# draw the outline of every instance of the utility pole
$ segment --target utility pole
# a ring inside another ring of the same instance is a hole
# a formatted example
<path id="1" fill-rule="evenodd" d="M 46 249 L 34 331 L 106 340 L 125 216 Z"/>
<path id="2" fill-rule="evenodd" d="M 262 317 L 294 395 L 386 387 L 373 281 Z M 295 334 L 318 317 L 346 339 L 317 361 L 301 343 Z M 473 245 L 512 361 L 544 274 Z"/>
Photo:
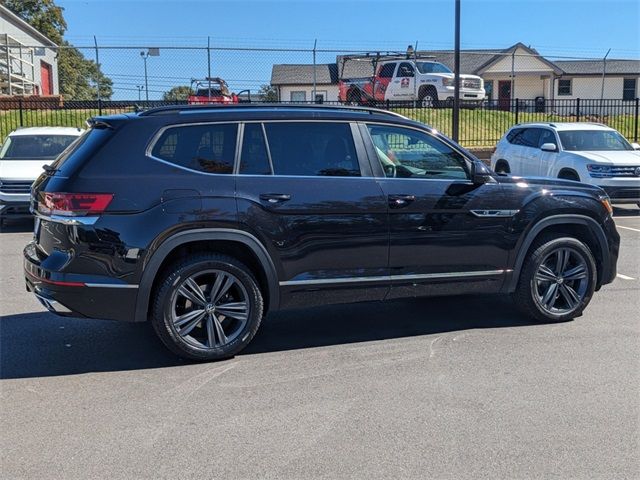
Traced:
<path id="1" fill-rule="evenodd" d="M 452 117 L 452 137 L 454 141 L 459 142 L 459 121 L 460 99 L 460 0 L 455 0 L 455 34 L 454 57 L 454 97 Z"/>
<path id="2" fill-rule="evenodd" d="M 136 87 L 138 91 L 138 101 L 141 101 L 141 91 L 145 89 L 144 86 L 136 86 Z"/>

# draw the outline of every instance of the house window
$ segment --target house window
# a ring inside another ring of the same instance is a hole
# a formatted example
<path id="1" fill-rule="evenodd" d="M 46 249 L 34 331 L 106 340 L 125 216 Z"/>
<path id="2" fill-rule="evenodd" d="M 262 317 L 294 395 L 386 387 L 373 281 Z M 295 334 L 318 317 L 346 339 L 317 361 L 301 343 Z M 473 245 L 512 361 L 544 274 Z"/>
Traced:
<path id="1" fill-rule="evenodd" d="M 623 82 L 623 100 L 634 100 L 636 97 L 637 78 L 625 78 Z"/>
<path id="2" fill-rule="evenodd" d="M 290 94 L 290 101 L 293 102 L 305 102 L 306 100 L 306 91 L 291 91 Z"/>
<path id="3" fill-rule="evenodd" d="M 325 102 L 327 99 L 327 92 L 325 91 L 316 91 L 315 98 L 315 103 L 321 104 Z"/>
<path id="4" fill-rule="evenodd" d="M 559 96 L 564 95 L 568 96 L 572 94 L 572 80 L 570 79 L 559 79 L 558 84 L 558 94 Z"/>

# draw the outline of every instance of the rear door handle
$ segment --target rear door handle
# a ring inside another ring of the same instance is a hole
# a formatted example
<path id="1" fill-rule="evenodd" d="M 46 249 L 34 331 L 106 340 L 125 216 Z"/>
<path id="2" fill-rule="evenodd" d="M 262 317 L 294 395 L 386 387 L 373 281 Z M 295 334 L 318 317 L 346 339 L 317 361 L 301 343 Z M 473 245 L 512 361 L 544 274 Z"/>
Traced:
<path id="1" fill-rule="evenodd" d="M 388 195 L 388 200 L 390 208 L 401 208 L 406 206 L 415 200 L 415 195 L 401 194 Z"/>
<path id="2" fill-rule="evenodd" d="M 260 195 L 260 199 L 268 202 L 272 204 L 280 203 L 285 202 L 291 199 L 291 194 L 271 193 L 264 193 Z"/>

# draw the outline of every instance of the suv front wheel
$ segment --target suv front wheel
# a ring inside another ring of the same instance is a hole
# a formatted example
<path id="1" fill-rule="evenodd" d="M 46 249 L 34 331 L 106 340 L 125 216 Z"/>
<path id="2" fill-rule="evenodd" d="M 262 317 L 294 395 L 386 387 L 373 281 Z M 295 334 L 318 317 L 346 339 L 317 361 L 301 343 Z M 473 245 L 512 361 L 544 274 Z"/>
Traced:
<path id="1" fill-rule="evenodd" d="M 546 236 L 537 241 L 531 249 L 533 253 L 529 255 L 523 266 L 517 288 L 514 295 L 517 306 L 527 315 L 543 322 L 557 322 L 569 320 L 580 316 L 590 301 L 595 288 L 597 272 L 593 255 L 587 246 L 576 238 L 568 237 L 557 238 Z"/>
<path id="2" fill-rule="evenodd" d="M 191 360 L 210 361 L 232 357 L 249 343 L 259 328 L 263 313 L 263 299 L 257 283 L 250 269 L 235 259 L 224 255 L 202 253 L 174 265 L 161 281 L 155 295 L 151 321 L 155 331 L 163 343 L 177 355 Z"/>

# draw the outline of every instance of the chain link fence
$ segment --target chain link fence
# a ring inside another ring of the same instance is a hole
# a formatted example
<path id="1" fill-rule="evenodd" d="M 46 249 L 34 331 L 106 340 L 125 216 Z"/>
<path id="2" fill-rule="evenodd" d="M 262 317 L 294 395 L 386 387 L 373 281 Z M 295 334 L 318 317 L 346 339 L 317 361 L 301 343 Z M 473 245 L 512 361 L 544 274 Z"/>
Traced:
<path id="1" fill-rule="evenodd" d="M 241 44 L 215 44 L 209 40 L 199 45 L 183 45 L 169 39 L 158 44 L 102 45 L 98 43 L 72 48 L 85 58 L 99 65 L 102 75 L 87 75 L 85 89 L 64 89 L 73 81 L 68 70 L 54 61 L 44 48 L 4 43 L 0 37 L 0 142 L 15 128 L 31 126 L 66 126 L 83 127 L 86 119 L 92 116 L 128 112 L 159 105 L 194 103 L 194 94 L 206 92 L 200 103 L 270 102 L 293 103 L 357 104 L 389 109 L 430 125 L 446 134 L 451 135 L 453 88 L 450 71 L 453 66 L 453 52 L 449 50 L 424 50 L 415 46 L 369 51 L 339 47 L 323 48 L 317 43 L 304 46 L 278 44 L 261 47 Z M 638 84 L 640 80 L 640 61 L 541 56 L 530 47 L 518 44 L 503 50 L 487 49 L 461 51 L 461 81 L 460 144 L 471 147 L 489 147 L 494 145 L 510 126 L 524 122 L 590 121 L 611 125 L 632 141 L 638 141 Z M 45 60 L 54 63 L 48 79 L 43 78 Z M 56 59 L 62 51 L 54 51 Z"/>

